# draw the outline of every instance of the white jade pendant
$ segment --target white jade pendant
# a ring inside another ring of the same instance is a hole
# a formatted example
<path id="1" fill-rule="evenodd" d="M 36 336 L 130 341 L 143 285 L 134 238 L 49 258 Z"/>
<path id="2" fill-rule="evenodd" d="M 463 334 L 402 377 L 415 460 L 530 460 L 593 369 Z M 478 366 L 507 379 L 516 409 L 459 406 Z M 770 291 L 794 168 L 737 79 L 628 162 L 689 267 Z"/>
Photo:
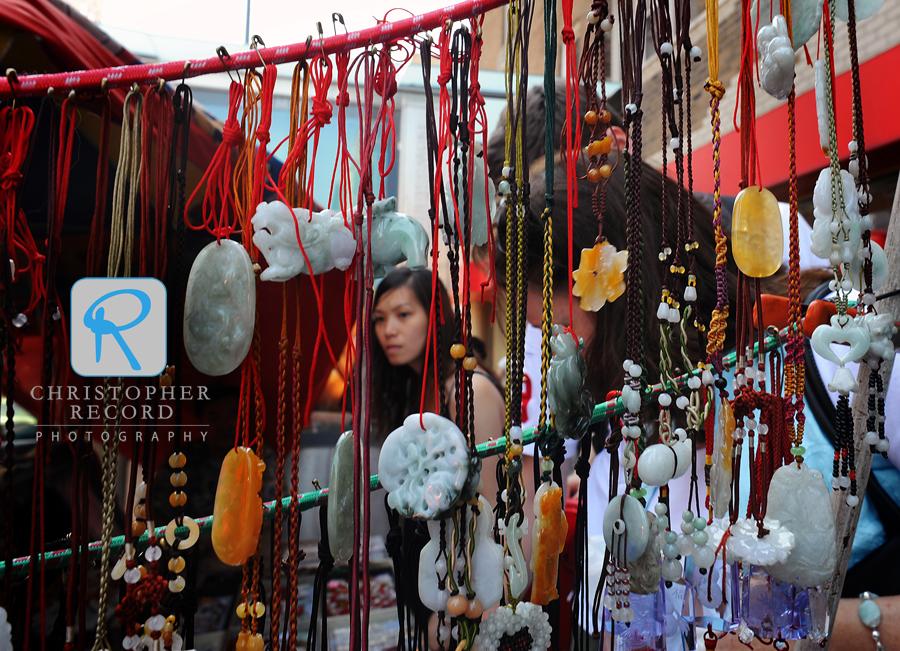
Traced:
<path id="1" fill-rule="evenodd" d="M 767 516 L 763 523 L 765 529 L 770 532 L 760 539 L 758 525 L 754 519 L 742 518 L 729 528 L 731 533 L 727 541 L 726 546 L 729 560 L 740 561 L 756 565 L 767 566 L 777 562 L 784 562 L 787 558 L 795 543 L 794 535 L 778 521 Z M 719 532 L 718 537 L 713 543 L 717 549 L 723 532 Z M 711 540 L 714 534 L 711 530 L 710 534 Z"/>
<path id="2" fill-rule="evenodd" d="M 828 385 L 829 391 L 836 391 L 846 396 L 852 391 L 858 390 L 858 384 L 850 371 L 844 366 L 849 362 L 859 362 L 868 351 L 870 344 L 870 335 L 868 329 L 855 324 L 849 316 L 835 315 L 831 317 L 830 325 L 821 325 L 816 328 L 811 339 L 813 349 L 821 356 L 839 366 L 832 380 Z M 831 344 L 849 344 L 849 350 L 840 357 L 832 349 Z"/>
<path id="3" fill-rule="evenodd" d="M 868 351 L 865 357 L 866 360 L 876 362 L 880 360 L 886 361 L 894 358 L 894 347 L 892 339 L 898 330 L 894 323 L 893 314 L 882 312 L 878 314 L 870 313 L 865 315 L 857 316 L 855 320 L 868 329 L 870 336 L 870 343 Z"/>
<path id="4" fill-rule="evenodd" d="M 417 580 L 419 597 L 425 607 L 434 612 L 445 611 L 449 593 L 445 583 L 445 589 L 441 590 L 438 586 L 439 580 L 445 577 L 448 570 L 447 559 L 440 554 L 440 521 L 432 520 L 427 523 L 430 538 L 420 552 L 418 574 Z M 445 543 L 449 548 L 450 538 L 449 534 Z"/>
<path id="5" fill-rule="evenodd" d="M 793 87 L 794 75 L 794 52 L 784 16 L 779 14 L 774 16 L 771 24 L 760 27 L 757 36 L 757 46 L 759 65 L 759 76 L 762 87 L 768 94 L 779 100 L 787 99 Z"/>
<path id="6" fill-rule="evenodd" d="M 479 514 L 476 520 L 474 539 L 475 546 L 471 558 L 471 586 L 486 611 L 498 603 L 503 595 L 503 546 L 494 542 L 492 537 L 493 523 L 493 511 L 483 496 L 479 496 Z M 420 599 L 424 605 L 433 611 L 445 610 L 449 594 L 447 590 L 439 590 L 438 581 L 447 571 L 447 563 L 445 558 L 440 557 L 440 522 L 433 520 L 428 522 L 430 539 L 419 554 L 418 587 Z M 473 514 L 472 509 L 468 509 L 466 515 L 466 530 L 469 530 Z M 449 549 L 452 525 L 448 525 L 446 545 Z"/>
<path id="7" fill-rule="evenodd" d="M 416 414 L 407 417 L 403 425 L 395 430 L 385 439 L 379 458 L 379 477 L 383 486 L 388 492 L 388 504 L 406 517 L 437 518 L 454 506 L 467 480 L 470 460 L 467 442 L 463 434 L 452 421 L 432 413 Z"/>
<path id="8" fill-rule="evenodd" d="M 255 324 L 256 291 L 253 267 L 248 253 L 239 243 L 224 238 L 221 243 L 213 242 L 202 249 L 193 263 L 188 279 L 184 310 L 184 345 L 190 361 L 198 371 L 211 376 L 226 375 L 238 367 L 249 352 Z"/>
<path id="9" fill-rule="evenodd" d="M 524 536 L 528 534 L 529 522 L 522 513 L 515 513 L 508 525 L 501 521 L 500 528 L 501 532 L 506 538 L 506 547 L 509 551 L 509 555 L 504 561 L 508 576 L 510 593 L 514 599 L 518 599 L 529 583 L 529 575 L 528 564 L 525 558 L 521 542 Z"/>
<path id="10" fill-rule="evenodd" d="M 613 556 L 623 562 L 639 558 L 646 548 L 651 534 L 650 524 L 645 510 L 638 500 L 628 495 L 619 495 L 612 498 L 605 511 L 603 523 L 603 534 L 606 545 Z M 622 543 L 628 540 L 623 549 Z M 627 530 L 627 536 L 624 535 Z"/>
<path id="11" fill-rule="evenodd" d="M 794 533 L 795 544 L 786 561 L 767 566 L 766 571 L 777 580 L 805 587 L 815 587 L 823 584 L 832 574 L 836 561 L 836 531 L 829 492 L 822 473 L 803 464 L 792 463 L 776 470 L 772 478 L 768 493 L 767 514 L 780 522 Z"/>
<path id="12" fill-rule="evenodd" d="M 654 444 L 646 448 L 640 455 L 637 461 L 637 472 L 643 483 L 653 486 L 662 486 L 684 474 L 690 464 L 692 447 L 690 438 L 683 441 L 677 441 L 671 446 L 661 443 Z"/>
<path id="13" fill-rule="evenodd" d="M 800 50 L 807 41 L 816 33 L 821 22 L 824 0 L 792 0 L 791 6 L 793 45 L 794 52 Z M 769 17 L 780 14 L 780 3 L 776 0 L 759 0 L 759 11 L 757 7 L 757 0 L 754 0 L 751 5 L 750 12 L 752 26 L 755 32 L 771 22 Z M 756 16 L 759 16 L 759 25 L 756 24 Z"/>
<path id="14" fill-rule="evenodd" d="M 356 251 L 356 242 L 341 213 L 330 210 L 310 213 L 307 209 L 295 208 L 291 211 L 284 202 L 275 201 L 260 203 L 251 222 L 254 229 L 253 241 L 265 258 L 269 267 L 260 274 L 263 281 L 285 282 L 302 273 L 320 274 L 336 268 L 344 271 L 350 266 Z M 303 246 L 302 252 L 298 241 L 298 233 Z"/>

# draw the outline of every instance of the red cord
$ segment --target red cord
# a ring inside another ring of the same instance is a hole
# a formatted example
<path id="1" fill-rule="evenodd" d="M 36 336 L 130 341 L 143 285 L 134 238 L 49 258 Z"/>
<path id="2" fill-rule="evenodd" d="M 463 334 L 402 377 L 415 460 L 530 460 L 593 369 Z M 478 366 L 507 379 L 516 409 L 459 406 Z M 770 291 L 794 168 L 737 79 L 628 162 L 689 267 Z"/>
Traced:
<path id="1" fill-rule="evenodd" d="M 233 190 L 233 166 L 232 151 L 241 145 L 244 137 L 237 116 L 243 100 L 244 87 L 238 82 L 234 80 L 229 87 L 228 114 L 222 130 L 222 141 L 218 147 L 203 177 L 194 190 L 185 207 L 184 223 L 193 230 L 206 230 L 215 236 L 218 242 L 237 231 L 238 219 Z M 201 187 L 206 186 L 202 204 L 203 224 L 193 225 L 188 218 L 188 211 Z"/>
<path id="2" fill-rule="evenodd" d="M 754 185 L 762 187 L 761 169 L 758 157 L 758 144 L 756 130 L 755 88 L 753 82 L 754 48 L 754 39 L 749 0 L 742 0 L 742 34 L 738 92 L 733 120 L 736 131 L 740 132 L 741 154 L 741 187 L 745 188 Z M 740 128 L 737 123 L 737 111 L 740 110 Z"/>
<path id="3" fill-rule="evenodd" d="M 563 0 L 562 6 L 564 23 L 562 34 L 565 46 L 566 68 L 566 148 L 565 152 L 567 176 L 567 205 L 568 269 L 567 276 L 569 307 L 569 321 L 570 327 L 574 326 L 573 313 L 573 273 L 574 269 L 573 248 L 573 214 L 578 205 L 578 181 L 576 168 L 581 140 L 580 97 L 578 87 L 578 66 L 575 37 L 572 18 L 573 0 Z M 574 118 L 575 124 L 569 122 Z"/>

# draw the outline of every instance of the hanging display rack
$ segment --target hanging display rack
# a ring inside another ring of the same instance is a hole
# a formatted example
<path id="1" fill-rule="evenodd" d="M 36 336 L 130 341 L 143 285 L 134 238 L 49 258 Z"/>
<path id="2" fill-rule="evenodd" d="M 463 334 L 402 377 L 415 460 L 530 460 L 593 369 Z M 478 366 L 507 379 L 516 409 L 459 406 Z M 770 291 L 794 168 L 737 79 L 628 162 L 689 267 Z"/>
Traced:
<path id="1" fill-rule="evenodd" d="M 339 33 L 329 37 L 309 38 L 304 42 L 249 50 L 241 53 L 188 60 L 34 75 L 19 75 L 12 69 L 7 70 L 5 78 L 0 78 L 0 99 L 45 95 L 50 90 L 64 94 L 74 91 L 98 91 L 105 88 L 126 88 L 134 84 L 154 84 L 160 81 L 177 81 L 198 76 L 256 67 L 262 62 L 275 65 L 305 60 L 311 55 L 329 55 L 383 43 L 395 41 L 440 27 L 446 21 L 460 21 L 478 15 L 507 4 L 509 0 L 468 0 L 441 9 L 351 32 Z"/>
<path id="2" fill-rule="evenodd" d="M 625 411 L 623 400 L 620 396 L 595 406 L 591 419 L 592 423 L 622 415 Z M 299 512 L 306 511 L 326 502 L 328 498 L 328 487 L 301 494 L 297 498 Z M 477 454 L 482 458 L 503 454 L 506 446 L 505 436 L 476 446 Z M 44 560 L 46 569 L 51 569 L 67 562 L 72 551 L 68 547 L 57 551 L 46 552 Z M 264 520 L 269 521 L 274 517 L 279 504 L 282 511 L 287 511 L 291 504 L 291 496 L 264 503 Z M 786 328 L 777 332 L 770 331 L 764 342 L 764 351 L 768 352 L 781 346 L 788 333 Z M 13 560 L 13 574 L 18 575 L 27 574 L 31 558 L 27 556 Z M 195 519 L 201 535 L 207 535 L 212 531 L 213 515 Z M 662 383 L 647 387 L 643 402 L 648 403 L 655 399 L 663 390 Z M 523 445 L 533 443 L 538 437 L 538 428 L 530 428 L 523 432 Z M 674 383 L 679 389 L 685 387 L 689 378 L 700 373 L 693 372 L 676 377 Z M 124 546 L 124 536 L 118 536 L 112 539 L 110 550 L 116 554 Z M 726 369 L 734 366 L 737 354 L 733 352 L 723 357 L 723 364 Z M 89 544 L 89 554 L 94 557 L 100 554 L 102 542 L 96 541 Z M 371 475 L 369 482 L 370 491 L 378 490 L 381 486 L 378 475 Z M 134 543 L 137 550 L 146 547 L 148 536 L 146 532 Z M 176 537 L 183 538 L 188 534 L 188 527 L 184 526 L 175 530 Z M 159 539 L 165 536 L 166 527 L 157 527 L 155 534 Z M 0 579 L 4 576 L 6 571 L 5 562 L 0 562 Z M 754 345 L 754 354 L 758 353 L 758 344 Z"/>

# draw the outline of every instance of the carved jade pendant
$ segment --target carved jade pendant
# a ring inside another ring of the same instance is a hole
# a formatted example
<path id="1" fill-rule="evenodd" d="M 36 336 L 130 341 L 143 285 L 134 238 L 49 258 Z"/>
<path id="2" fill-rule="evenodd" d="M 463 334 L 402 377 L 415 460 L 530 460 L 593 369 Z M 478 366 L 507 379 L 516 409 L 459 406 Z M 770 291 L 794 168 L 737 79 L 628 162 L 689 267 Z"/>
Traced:
<path id="1" fill-rule="evenodd" d="M 741 271 L 748 276 L 755 278 L 764 278 L 772 275 L 781 267 L 783 254 L 783 226 L 777 200 L 772 193 L 757 186 L 750 186 L 739 193 L 735 201 L 733 214 L 732 243 L 735 262 Z"/>
<path id="2" fill-rule="evenodd" d="M 220 243 L 212 242 L 203 249 L 194 261 L 188 280 L 184 310 L 184 341 L 187 354 L 194 367 L 205 375 L 219 376 L 228 374 L 239 366 L 249 352 L 254 330 L 256 289 L 252 262 L 246 250 L 236 242 L 224 239 Z"/>
<path id="3" fill-rule="evenodd" d="M 354 440 L 352 430 L 341 434 L 335 447 L 332 461 L 329 484 L 327 523 L 330 551 L 336 560 L 344 562 L 349 561 L 352 555 L 354 546 L 353 531 L 353 488 Z"/>
<path id="4" fill-rule="evenodd" d="M 212 545 L 221 562 L 234 566 L 242 565 L 257 549 L 263 518 L 262 500 L 260 494 L 265 465 L 252 449 L 240 447 L 231 450 L 224 459 L 218 482 L 215 500 L 212 533 Z"/>
<path id="5" fill-rule="evenodd" d="M 531 564 L 533 578 L 530 601 L 535 604 L 546 605 L 559 596 L 556 587 L 560 554 L 564 547 L 568 529 L 568 525 L 563 508 L 562 497 L 562 489 L 554 482 L 541 484 L 534 496 L 534 513 L 536 517 L 532 535 L 532 551 Z"/>

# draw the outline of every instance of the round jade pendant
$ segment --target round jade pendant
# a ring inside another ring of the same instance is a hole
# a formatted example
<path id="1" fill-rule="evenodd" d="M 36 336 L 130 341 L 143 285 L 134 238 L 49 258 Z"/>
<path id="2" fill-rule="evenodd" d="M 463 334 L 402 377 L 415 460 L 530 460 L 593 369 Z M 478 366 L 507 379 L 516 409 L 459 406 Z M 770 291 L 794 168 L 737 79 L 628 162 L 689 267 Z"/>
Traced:
<path id="1" fill-rule="evenodd" d="M 739 193 L 735 201 L 732 228 L 732 245 L 735 262 L 740 270 L 746 275 L 755 278 L 763 278 L 771 276 L 781 267 L 783 255 L 783 226 L 777 200 L 772 193 L 757 186 L 750 186 Z"/>
<path id="2" fill-rule="evenodd" d="M 249 352 L 255 324 L 256 281 L 251 260 L 246 250 L 235 241 L 224 239 L 220 243 L 212 242 L 199 253 L 192 266 L 188 280 L 185 300 L 183 329 L 185 349 L 192 364 L 198 371 L 211 376 L 226 375 L 238 367 Z"/>
<path id="3" fill-rule="evenodd" d="M 626 561 L 635 560 L 642 555 L 648 544 L 651 532 L 650 524 L 646 512 L 640 502 L 633 497 L 620 495 L 613 498 L 607 506 L 603 523 L 603 534 L 607 547 L 615 557 Z M 624 531 L 615 533 L 616 524 L 620 519 L 624 524 Z M 621 549 L 623 541 L 625 549 Z M 624 560 L 622 556 L 623 550 L 625 554 Z M 623 535 L 627 531 L 627 538 Z"/>

